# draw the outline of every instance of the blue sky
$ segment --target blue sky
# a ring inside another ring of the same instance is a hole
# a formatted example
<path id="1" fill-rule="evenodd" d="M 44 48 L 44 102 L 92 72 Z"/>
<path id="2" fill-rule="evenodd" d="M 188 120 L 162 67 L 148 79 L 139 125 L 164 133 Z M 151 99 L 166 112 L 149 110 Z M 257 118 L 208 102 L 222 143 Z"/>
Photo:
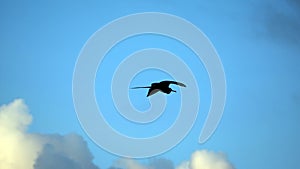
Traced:
<path id="1" fill-rule="evenodd" d="M 226 75 L 227 87 L 227 99 L 224 114 L 220 124 L 212 137 L 204 144 L 198 144 L 197 140 L 206 116 L 205 112 L 209 109 L 210 98 L 209 79 L 202 64 L 194 58 L 191 51 L 179 43 L 166 38 L 148 35 L 134 37 L 126 40 L 116 46 L 103 62 L 103 67 L 99 68 L 96 80 L 96 92 L 97 100 L 106 112 L 110 112 L 112 104 L 110 93 L 105 91 L 109 86 L 109 80 L 115 68 L 122 58 L 137 50 L 145 48 L 154 47 L 165 49 L 182 56 L 183 60 L 190 66 L 193 72 L 197 72 L 196 78 L 201 92 L 201 107 L 196 123 L 187 137 L 176 147 L 160 156 L 172 160 L 175 166 L 188 159 L 194 151 L 205 149 L 226 154 L 230 162 L 237 168 L 261 168 L 265 169 L 278 168 L 299 168 L 300 114 L 300 56 L 300 25 L 299 18 L 300 4 L 296 0 L 270 1 L 261 1 L 255 0 L 242 2 L 237 0 L 208 2 L 204 1 L 147 1 L 49 1 L 45 2 L 31 1 L 0 1 L 0 42 L 1 50 L 0 75 L 1 79 L 0 88 L 0 105 L 7 104 L 18 98 L 24 99 L 33 118 L 33 123 L 28 127 L 29 132 L 46 134 L 51 133 L 57 133 L 61 134 L 76 133 L 82 136 L 87 143 L 94 158 L 94 163 L 102 169 L 108 168 L 118 157 L 99 148 L 86 134 L 81 127 L 75 113 L 72 97 L 72 81 L 75 64 L 81 49 L 90 36 L 97 30 L 113 20 L 126 15 L 141 12 L 160 12 L 173 14 L 188 20 L 204 32 L 214 45 L 222 61 Z M 138 127 L 155 133 L 159 132 L 174 120 L 175 116 L 170 113 L 168 108 L 164 117 L 156 124 L 163 127 L 153 131 L 153 126 L 148 127 L 134 126 L 119 119 L 115 120 L 113 114 L 105 114 L 115 128 L 127 134 L 136 134 L 141 137 L 146 135 L 144 131 L 135 132 L 134 127 Z M 137 85 L 147 85 L 153 81 L 170 78 L 162 72 L 150 71 L 138 75 L 132 82 Z M 137 93 L 130 93 L 131 97 L 143 98 L 134 103 L 139 109 L 144 110 L 149 106 L 147 100 L 143 97 L 146 91 L 138 89 Z M 178 103 L 179 94 L 167 97 L 171 102 Z M 130 125 L 126 131 L 123 125 Z M 117 59 L 112 59 L 114 55 L 118 55 Z M 100 87 L 102 81 L 107 82 Z"/>

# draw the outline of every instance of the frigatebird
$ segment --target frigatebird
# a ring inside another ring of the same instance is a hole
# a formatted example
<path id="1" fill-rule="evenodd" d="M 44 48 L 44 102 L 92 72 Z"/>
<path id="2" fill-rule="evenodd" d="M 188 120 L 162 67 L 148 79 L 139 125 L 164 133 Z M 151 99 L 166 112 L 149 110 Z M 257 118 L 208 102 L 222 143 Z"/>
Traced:
<path id="1" fill-rule="evenodd" d="M 169 94 L 172 92 L 176 92 L 176 91 L 170 88 L 169 85 L 172 84 L 178 85 L 182 87 L 186 87 L 186 85 L 180 82 L 172 81 L 162 81 L 158 83 L 152 83 L 151 86 L 139 87 L 134 87 L 130 89 L 148 88 L 149 88 L 148 92 L 147 97 L 152 95 L 160 91 L 164 93 Z"/>

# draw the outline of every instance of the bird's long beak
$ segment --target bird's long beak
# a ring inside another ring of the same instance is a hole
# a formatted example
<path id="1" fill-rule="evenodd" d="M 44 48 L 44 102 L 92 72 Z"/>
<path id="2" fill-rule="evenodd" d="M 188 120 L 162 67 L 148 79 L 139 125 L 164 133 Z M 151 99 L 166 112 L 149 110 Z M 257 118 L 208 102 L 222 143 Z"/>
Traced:
<path id="1" fill-rule="evenodd" d="M 175 90 L 171 90 L 173 92 L 177 92 Z"/>

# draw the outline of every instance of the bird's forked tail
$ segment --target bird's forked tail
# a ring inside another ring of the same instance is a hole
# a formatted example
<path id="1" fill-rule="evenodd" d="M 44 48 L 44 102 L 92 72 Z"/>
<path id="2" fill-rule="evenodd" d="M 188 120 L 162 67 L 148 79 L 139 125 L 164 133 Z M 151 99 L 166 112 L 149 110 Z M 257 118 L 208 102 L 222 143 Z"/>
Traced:
<path id="1" fill-rule="evenodd" d="M 134 89 L 147 88 L 152 88 L 150 86 L 147 86 L 143 87 L 133 87 L 129 89 Z"/>

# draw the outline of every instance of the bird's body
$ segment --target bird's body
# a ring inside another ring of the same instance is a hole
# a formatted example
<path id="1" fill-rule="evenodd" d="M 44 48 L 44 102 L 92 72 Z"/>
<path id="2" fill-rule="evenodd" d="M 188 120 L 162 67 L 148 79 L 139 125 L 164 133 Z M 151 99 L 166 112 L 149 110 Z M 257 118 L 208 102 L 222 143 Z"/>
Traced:
<path id="1" fill-rule="evenodd" d="M 130 89 L 146 88 L 149 88 L 148 92 L 147 97 L 152 95 L 160 91 L 164 93 L 169 94 L 172 92 L 176 92 L 176 91 L 170 88 L 169 85 L 172 84 L 178 85 L 182 87 L 186 87 L 186 85 L 182 83 L 174 81 L 162 81 L 158 83 L 152 83 L 151 86 L 141 87 L 135 87 Z"/>

